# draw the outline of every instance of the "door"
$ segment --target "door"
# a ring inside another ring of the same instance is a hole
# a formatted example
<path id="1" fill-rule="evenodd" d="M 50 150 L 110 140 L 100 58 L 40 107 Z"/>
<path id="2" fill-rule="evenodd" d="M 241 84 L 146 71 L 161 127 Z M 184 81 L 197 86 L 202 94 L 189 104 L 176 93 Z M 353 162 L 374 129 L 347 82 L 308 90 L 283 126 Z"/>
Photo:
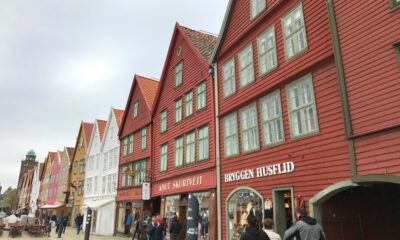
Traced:
<path id="1" fill-rule="evenodd" d="M 286 230 L 293 224 L 294 220 L 293 189 L 290 187 L 284 187 L 280 188 L 273 188 L 273 205 L 274 213 L 275 231 L 282 236 L 283 236 Z"/>

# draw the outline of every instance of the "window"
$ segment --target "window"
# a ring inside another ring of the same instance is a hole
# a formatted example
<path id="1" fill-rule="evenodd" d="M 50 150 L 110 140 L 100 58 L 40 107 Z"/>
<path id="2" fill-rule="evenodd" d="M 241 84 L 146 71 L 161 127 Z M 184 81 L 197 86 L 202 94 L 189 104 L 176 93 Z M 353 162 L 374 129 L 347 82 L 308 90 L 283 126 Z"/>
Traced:
<path id="1" fill-rule="evenodd" d="M 106 176 L 103 176 L 102 179 L 102 194 L 105 194 L 106 192 L 106 187 L 107 181 Z"/>
<path id="2" fill-rule="evenodd" d="M 400 6 L 400 0 L 389 0 L 390 6 L 392 8 L 396 8 Z"/>
<path id="3" fill-rule="evenodd" d="M 138 109 L 139 105 L 138 107 L 138 101 L 136 101 L 135 103 L 134 101 L 133 112 L 133 118 L 136 118 L 138 115 Z"/>
<path id="4" fill-rule="evenodd" d="M 293 138 L 313 133 L 318 132 L 318 124 L 316 108 L 314 97 L 312 79 L 311 74 L 309 74 L 286 86 L 286 91 L 288 106 L 290 124 L 291 136 Z"/>
<path id="5" fill-rule="evenodd" d="M 135 180 L 134 185 L 136 186 L 140 185 L 145 181 L 146 173 L 146 160 L 140 160 L 142 161 L 137 161 L 135 164 Z"/>
<path id="6" fill-rule="evenodd" d="M 305 26 L 303 16 L 302 5 L 300 4 L 293 9 L 286 15 L 282 18 L 282 22 L 284 39 L 285 51 L 285 55 L 287 60 L 304 51 L 307 47 L 307 43 Z"/>
<path id="7" fill-rule="evenodd" d="M 113 166 L 117 166 L 118 165 L 119 155 L 119 148 L 117 147 L 115 148 L 114 149 L 114 155 Z"/>
<path id="8" fill-rule="evenodd" d="M 167 143 L 162 145 L 161 144 L 160 155 L 160 172 L 166 171 L 167 170 L 168 158 L 168 145 Z"/>
<path id="9" fill-rule="evenodd" d="M 160 115 L 160 129 L 161 133 L 162 133 L 167 131 L 167 110 L 165 110 L 161 112 Z"/>
<path id="10" fill-rule="evenodd" d="M 192 91 L 190 92 L 185 95 L 185 116 L 188 117 L 193 114 L 193 93 Z"/>
<path id="11" fill-rule="evenodd" d="M 80 160 L 80 173 L 84 173 L 85 171 L 85 159 L 81 159 L 83 160 Z"/>
<path id="12" fill-rule="evenodd" d="M 175 123 L 178 123 L 182 121 L 182 99 L 180 98 L 175 101 Z"/>
<path id="13" fill-rule="evenodd" d="M 234 57 L 231 58 L 231 59 L 224 63 L 222 67 L 223 79 L 223 93 L 224 97 L 227 97 L 235 93 L 236 89 L 235 76 L 235 64 Z"/>
<path id="14" fill-rule="evenodd" d="M 80 147 L 78 148 L 82 148 L 83 146 L 83 137 L 80 137 L 78 146 Z"/>
<path id="15" fill-rule="evenodd" d="M 224 153 L 226 157 L 227 157 L 239 154 L 238 138 L 237 121 L 237 116 L 236 112 L 234 112 L 224 118 Z"/>
<path id="16" fill-rule="evenodd" d="M 109 166 L 108 161 L 108 152 L 106 152 L 105 154 L 104 152 L 103 163 L 103 171 L 107 170 Z"/>
<path id="17" fill-rule="evenodd" d="M 123 140 L 123 156 L 127 156 L 128 154 L 128 137 L 125 137 Z"/>
<path id="18" fill-rule="evenodd" d="M 141 150 L 142 150 L 146 149 L 147 145 L 147 129 L 146 127 L 142 129 L 141 132 Z"/>
<path id="19" fill-rule="evenodd" d="M 186 135 L 186 154 L 186 158 L 185 160 L 187 164 L 194 163 L 195 161 L 195 131 L 192 132 L 187 134 Z"/>
<path id="20" fill-rule="evenodd" d="M 128 153 L 128 154 L 132 154 L 134 151 L 134 134 L 131 134 L 129 137 Z"/>
<path id="21" fill-rule="evenodd" d="M 122 167 L 122 171 L 121 184 L 122 187 L 127 187 L 132 186 L 132 178 L 134 175 L 133 167 L 132 163 L 128 164 L 127 164 Z"/>
<path id="22" fill-rule="evenodd" d="M 116 191 L 117 186 L 116 183 L 116 178 L 117 174 L 115 172 L 113 175 L 112 173 L 111 184 L 112 192 L 115 193 Z"/>
<path id="23" fill-rule="evenodd" d="M 108 179 L 107 184 L 107 192 L 108 194 L 112 193 L 112 174 L 111 174 L 107 176 L 107 181 Z"/>
<path id="24" fill-rule="evenodd" d="M 201 83 L 197 86 L 197 110 L 201 109 L 206 107 L 206 83 L 205 81 Z"/>
<path id="25" fill-rule="evenodd" d="M 239 56 L 240 74 L 240 87 L 244 87 L 253 82 L 254 82 L 254 77 L 253 58 L 252 45 L 251 43 L 239 52 Z"/>
<path id="26" fill-rule="evenodd" d="M 253 151 L 259 149 L 258 129 L 256 104 L 251 104 L 251 105 L 244 108 L 240 110 L 241 136 L 242 134 L 242 149 L 244 153 L 246 152 Z"/>
<path id="27" fill-rule="evenodd" d="M 252 19 L 253 19 L 259 15 L 266 7 L 266 0 L 250 0 L 251 18 Z"/>
<path id="28" fill-rule="evenodd" d="M 180 138 L 175 139 L 175 160 L 174 164 L 176 168 L 177 167 L 182 166 L 183 162 L 183 137 L 178 137 Z"/>
<path id="29" fill-rule="evenodd" d="M 275 31 L 274 26 L 271 26 L 260 35 L 257 39 L 258 48 L 259 70 L 259 75 L 263 75 L 269 72 L 277 67 L 276 41 L 275 40 Z"/>
<path id="30" fill-rule="evenodd" d="M 207 160 L 209 157 L 209 133 L 208 126 L 204 126 L 206 127 L 199 128 L 198 131 L 198 157 L 199 161 L 203 160 Z"/>
<path id="31" fill-rule="evenodd" d="M 95 176 L 94 179 L 94 194 L 97 194 L 98 188 L 98 176 Z"/>
<path id="32" fill-rule="evenodd" d="M 283 128 L 282 116 L 280 98 L 280 94 L 279 90 L 278 90 L 260 99 L 260 107 L 262 123 L 263 143 L 266 146 L 275 144 L 280 143 L 284 141 Z"/>
<path id="33" fill-rule="evenodd" d="M 183 75 L 182 77 L 183 73 L 183 63 L 182 61 L 178 63 L 175 67 L 175 87 L 180 86 L 182 83 Z"/>

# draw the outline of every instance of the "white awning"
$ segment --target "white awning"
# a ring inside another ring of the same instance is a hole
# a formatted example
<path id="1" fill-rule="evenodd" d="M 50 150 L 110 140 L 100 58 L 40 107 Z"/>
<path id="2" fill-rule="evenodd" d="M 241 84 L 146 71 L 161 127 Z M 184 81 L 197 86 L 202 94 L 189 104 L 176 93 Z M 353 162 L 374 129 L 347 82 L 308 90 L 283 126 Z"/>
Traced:
<path id="1" fill-rule="evenodd" d="M 51 204 L 47 204 L 38 208 L 45 209 L 53 209 L 63 206 L 61 205 Z"/>
<path id="2" fill-rule="evenodd" d="M 98 200 L 91 200 L 85 201 L 84 205 L 86 206 L 84 207 L 90 207 L 92 209 L 97 209 L 103 206 L 113 202 L 116 200 L 112 199 L 100 199 Z"/>

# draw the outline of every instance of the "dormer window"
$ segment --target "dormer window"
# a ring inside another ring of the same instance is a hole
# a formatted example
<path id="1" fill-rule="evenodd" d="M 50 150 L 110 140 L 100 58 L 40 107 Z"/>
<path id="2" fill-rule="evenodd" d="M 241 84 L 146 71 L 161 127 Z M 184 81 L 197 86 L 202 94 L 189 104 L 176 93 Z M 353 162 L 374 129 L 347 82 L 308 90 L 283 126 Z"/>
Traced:
<path id="1" fill-rule="evenodd" d="M 181 85 L 182 84 L 183 72 L 183 63 L 181 60 L 175 67 L 175 87 L 177 87 Z"/>
<path id="2" fill-rule="evenodd" d="M 266 7 L 266 0 L 250 0 L 250 2 L 251 20 L 255 19 Z"/>

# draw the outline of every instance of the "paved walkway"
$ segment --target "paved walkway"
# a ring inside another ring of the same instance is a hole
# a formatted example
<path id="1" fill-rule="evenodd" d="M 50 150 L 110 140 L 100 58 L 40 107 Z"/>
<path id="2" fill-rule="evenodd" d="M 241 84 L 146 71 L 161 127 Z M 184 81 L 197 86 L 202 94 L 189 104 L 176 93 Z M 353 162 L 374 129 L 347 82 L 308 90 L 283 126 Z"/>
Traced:
<path id="1" fill-rule="evenodd" d="M 0 238 L 1 239 L 33 239 L 42 240 L 40 239 L 47 240 L 56 240 L 58 235 L 55 232 L 54 227 L 50 237 L 45 237 L 37 236 L 39 237 L 31 236 L 28 232 L 24 231 L 22 236 L 17 238 L 11 238 L 11 236 L 8 236 L 8 231 L 3 231 L 3 235 Z M 83 240 L 84 238 L 84 232 L 81 232 L 78 236 L 76 233 L 76 229 L 71 227 L 67 227 L 66 232 L 60 239 L 71 240 Z M 130 240 L 131 238 L 126 237 L 122 237 L 112 236 L 114 237 L 106 236 L 102 236 L 90 235 L 90 240 L 104 240 L 108 239 L 117 240 Z"/>

